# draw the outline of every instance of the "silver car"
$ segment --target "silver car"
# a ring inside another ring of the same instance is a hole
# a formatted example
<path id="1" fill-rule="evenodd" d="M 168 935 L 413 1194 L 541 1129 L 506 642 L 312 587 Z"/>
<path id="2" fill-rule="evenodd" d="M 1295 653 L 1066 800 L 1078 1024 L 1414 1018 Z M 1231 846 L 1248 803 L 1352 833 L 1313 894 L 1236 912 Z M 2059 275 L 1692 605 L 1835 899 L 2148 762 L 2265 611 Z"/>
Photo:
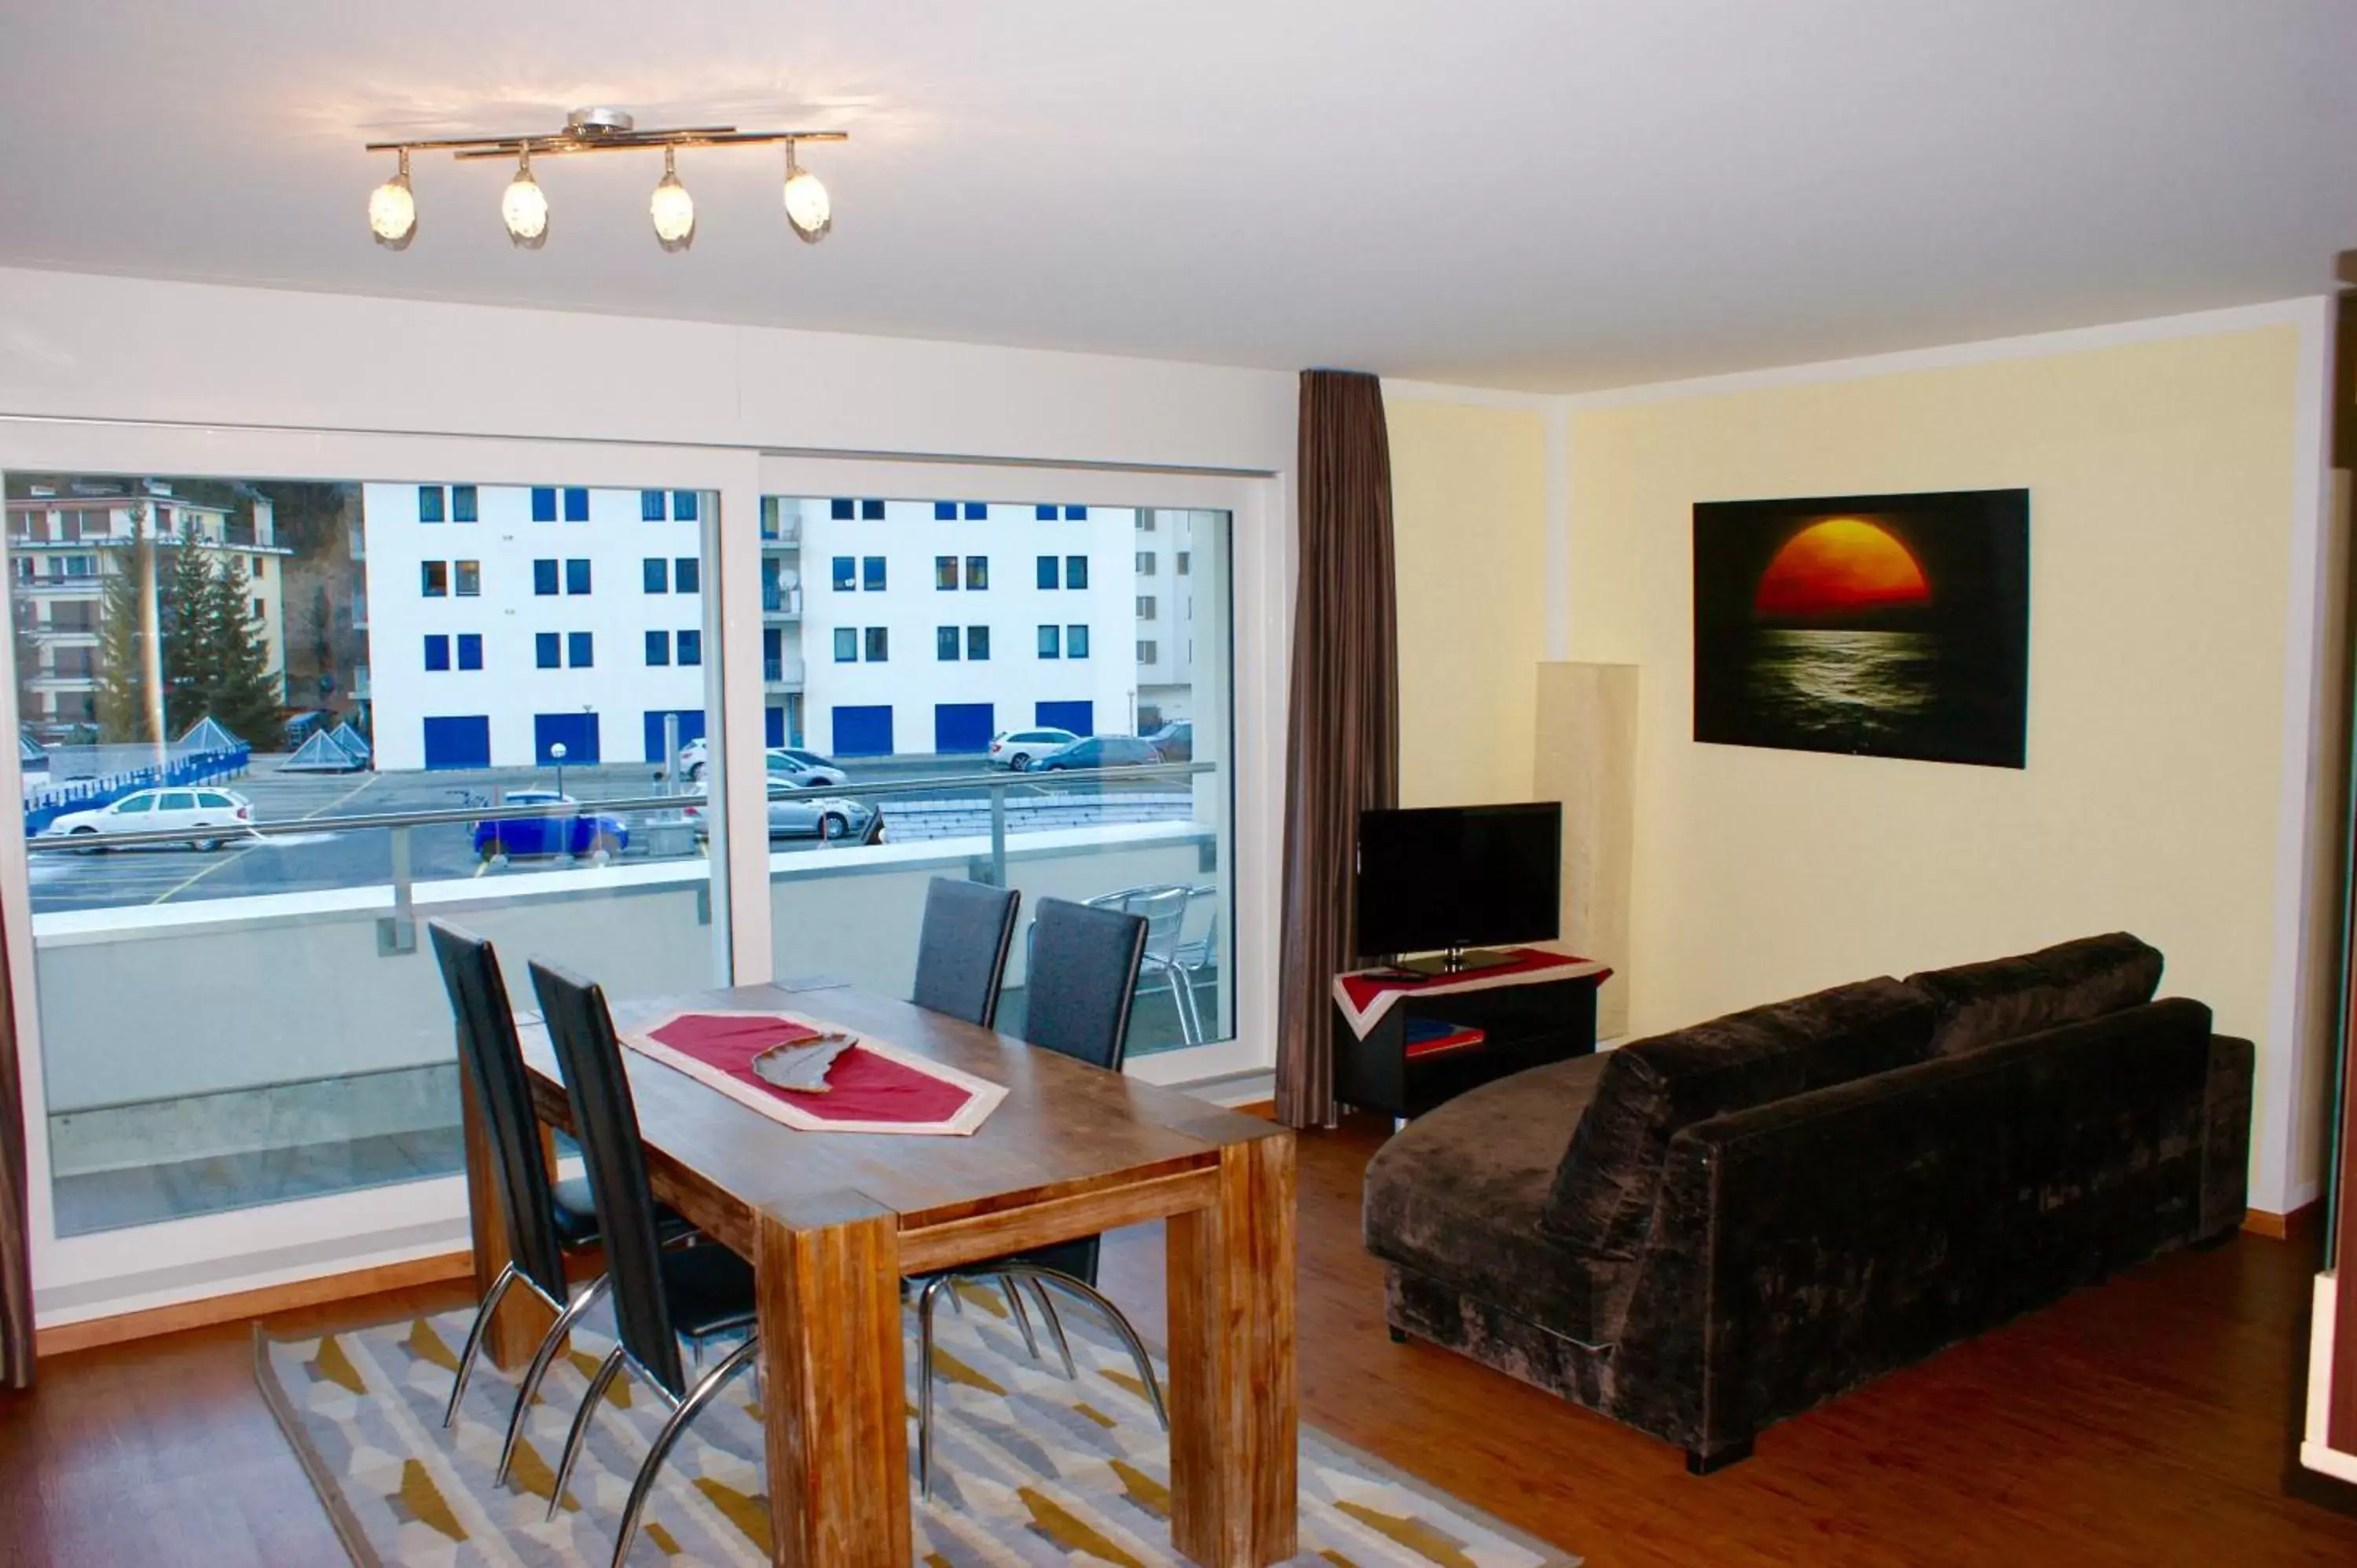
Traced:
<path id="1" fill-rule="evenodd" d="M 770 838 L 815 838 L 831 842 L 864 836 L 877 812 L 871 806 L 843 797 L 794 797 L 790 793 L 795 787 L 781 779 L 771 778 L 768 807 Z M 706 785 L 699 781 L 690 786 L 694 799 L 683 807 L 683 813 L 703 827 L 703 804 Z"/>

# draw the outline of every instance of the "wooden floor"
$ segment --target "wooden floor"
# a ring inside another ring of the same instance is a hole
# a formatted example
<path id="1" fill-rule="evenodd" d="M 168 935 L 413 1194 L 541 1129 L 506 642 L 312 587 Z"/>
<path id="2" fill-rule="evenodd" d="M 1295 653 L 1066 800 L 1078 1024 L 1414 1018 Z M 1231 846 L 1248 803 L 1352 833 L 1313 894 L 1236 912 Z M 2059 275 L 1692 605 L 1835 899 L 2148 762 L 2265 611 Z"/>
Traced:
<path id="1" fill-rule="evenodd" d="M 2223 1250 L 2165 1259 L 1770 1431 L 1751 1461 L 1704 1480 L 1685 1476 L 1681 1453 L 1435 1348 L 1390 1344 L 1381 1319 L 1379 1272 L 1358 1244 L 1360 1173 L 1383 1134 L 1371 1124 L 1304 1138 L 1300 1368 L 1306 1420 L 1598 1565 L 2002 1563 L 2357 1564 L 2357 1517 L 2285 1496 L 2312 1248 L 2245 1236 Z M 49 1359 L 33 1398 L 0 1397 L 0 1563 L 53 1565 L 334 1564 L 343 1553 L 253 1385 L 250 1330 L 242 1324 Z M 1152 1335 L 1161 1327 L 1159 1237 L 1125 1232 L 1107 1248 L 1106 1283 Z M 273 1318 L 272 1329 L 295 1333 L 463 1303 L 452 1285 Z"/>

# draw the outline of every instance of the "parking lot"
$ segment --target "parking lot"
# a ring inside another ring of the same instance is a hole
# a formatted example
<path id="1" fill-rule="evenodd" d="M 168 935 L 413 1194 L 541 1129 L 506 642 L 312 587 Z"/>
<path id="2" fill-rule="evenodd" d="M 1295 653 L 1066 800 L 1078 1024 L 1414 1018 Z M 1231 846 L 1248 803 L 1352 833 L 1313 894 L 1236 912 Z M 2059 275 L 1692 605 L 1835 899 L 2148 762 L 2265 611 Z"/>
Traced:
<path id="1" fill-rule="evenodd" d="M 256 821 L 267 823 L 317 822 L 317 829 L 237 841 L 210 854 L 182 845 L 129 847 L 98 853 L 43 851 L 31 855 L 31 892 L 35 913 L 234 897 L 385 884 L 393 878 L 393 829 L 338 828 L 337 819 L 480 808 L 516 789 L 554 788 L 559 780 L 554 768 L 335 775 L 282 773 L 283 756 L 256 757 L 248 776 L 221 785 L 251 800 Z M 562 859 L 486 863 L 477 854 L 468 821 L 414 825 L 406 829 L 411 876 L 419 881 L 503 875 L 565 865 Z M 664 789 L 645 763 L 565 768 L 563 790 L 583 803 L 661 795 Z M 985 771 L 979 757 L 887 757 L 846 766 L 853 780 L 843 793 L 856 800 L 861 780 L 971 775 Z M 631 838 L 623 858 L 643 860 L 648 853 L 643 827 L 652 813 L 619 813 Z M 826 853 L 816 842 L 778 840 L 775 850 Z M 1061 775 L 1083 795 L 1092 792 L 1081 775 Z M 1022 794 L 1039 794 L 1045 787 L 1027 781 L 1013 788 Z M 975 795 L 972 786 L 944 789 L 942 795 Z M 885 800 L 888 831 L 893 800 Z"/>

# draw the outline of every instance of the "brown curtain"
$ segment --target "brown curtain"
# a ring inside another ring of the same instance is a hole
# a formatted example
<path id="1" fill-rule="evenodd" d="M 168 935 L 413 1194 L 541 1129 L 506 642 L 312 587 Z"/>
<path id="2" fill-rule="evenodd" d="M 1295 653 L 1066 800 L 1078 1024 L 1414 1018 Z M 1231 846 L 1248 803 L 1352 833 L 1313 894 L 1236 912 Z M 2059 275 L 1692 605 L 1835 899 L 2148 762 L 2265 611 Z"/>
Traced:
<path id="1" fill-rule="evenodd" d="M 29 1388 L 33 1380 L 34 1330 L 30 1277 L 28 1195 L 22 1098 L 13 1004 L 13 988 L 4 929 L 0 929 L 0 1389 Z"/>
<path id="2" fill-rule="evenodd" d="M 1396 626 L 1388 442 L 1380 383 L 1371 375 L 1315 370 L 1301 376 L 1298 435 L 1298 563 L 1290 683 L 1276 1101 L 1278 1119 L 1297 1128 L 1334 1121 L 1331 981 L 1356 955 L 1351 882 L 1357 823 L 1361 810 L 1396 805 L 1398 717 Z"/>

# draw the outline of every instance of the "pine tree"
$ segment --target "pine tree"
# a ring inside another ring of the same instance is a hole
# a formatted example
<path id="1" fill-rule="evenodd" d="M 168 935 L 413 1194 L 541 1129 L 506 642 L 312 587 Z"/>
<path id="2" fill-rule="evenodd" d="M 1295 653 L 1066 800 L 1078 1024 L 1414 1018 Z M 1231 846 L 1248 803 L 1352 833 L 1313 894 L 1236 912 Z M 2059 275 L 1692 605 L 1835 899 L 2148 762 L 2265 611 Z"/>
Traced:
<path id="1" fill-rule="evenodd" d="M 173 553 L 167 568 L 158 572 L 158 625 L 162 639 L 167 736 L 179 736 L 212 710 L 213 700 L 223 681 L 225 636 L 216 579 L 207 552 L 186 541 Z"/>
<path id="2" fill-rule="evenodd" d="M 284 721 L 282 684 L 271 671 L 264 628 L 252 613 L 248 575 L 241 559 L 231 554 L 221 570 L 209 575 L 203 624 L 206 643 L 206 713 L 241 739 L 265 745 Z"/>

